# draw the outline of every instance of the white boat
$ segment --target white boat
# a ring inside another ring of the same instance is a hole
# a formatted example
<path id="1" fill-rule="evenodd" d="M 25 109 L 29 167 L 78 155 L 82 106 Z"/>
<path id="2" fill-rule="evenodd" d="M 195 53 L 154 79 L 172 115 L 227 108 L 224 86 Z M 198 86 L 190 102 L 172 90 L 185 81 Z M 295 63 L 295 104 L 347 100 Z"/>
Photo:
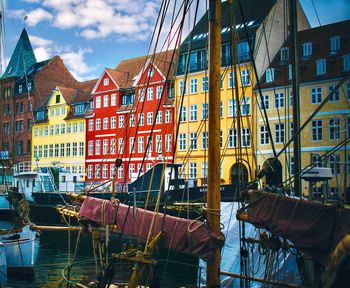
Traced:
<path id="1" fill-rule="evenodd" d="M 0 241 L 3 245 L 6 257 L 7 267 L 9 273 L 14 273 L 24 275 L 34 275 L 34 266 L 36 262 L 39 250 L 39 233 L 31 229 L 29 225 L 26 225 L 22 227 L 11 227 L 9 222 L 9 228 L 0 229 Z"/>

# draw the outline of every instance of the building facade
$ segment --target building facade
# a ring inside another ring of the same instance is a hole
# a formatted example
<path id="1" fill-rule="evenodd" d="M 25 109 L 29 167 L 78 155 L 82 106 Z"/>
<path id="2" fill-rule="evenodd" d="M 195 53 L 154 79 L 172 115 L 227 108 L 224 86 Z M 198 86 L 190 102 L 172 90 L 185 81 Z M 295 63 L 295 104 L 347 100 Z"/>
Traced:
<path id="1" fill-rule="evenodd" d="M 299 32 L 297 37 L 299 58 L 298 63 L 300 83 L 299 87 L 300 103 L 300 122 L 302 126 L 330 93 L 334 90 L 334 93 L 301 132 L 301 169 L 310 166 L 330 167 L 334 178 L 329 181 L 329 197 L 334 197 L 344 192 L 350 180 L 349 175 L 349 145 L 344 145 L 323 161 L 319 161 L 325 154 L 330 152 L 350 135 L 350 112 L 349 108 L 350 92 L 350 83 L 348 79 L 335 89 L 341 80 L 350 75 L 350 39 L 347 32 L 350 26 L 350 21 L 345 21 Z M 293 107 L 291 81 L 292 77 L 289 40 L 288 39 L 261 78 L 262 93 L 274 144 L 277 154 L 288 141 L 294 134 L 292 112 Z M 270 171 L 263 179 L 264 184 L 271 185 L 286 185 L 292 188 L 293 183 L 286 180 L 295 173 L 294 166 L 293 142 L 278 159 L 274 172 Z M 260 169 L 267 160 L 274 158 L 271 143 L 266 124 L 262 118 L 257 117 L 256 143 L 257 151 L 257 164 Z M 302 180 L 302 192 L 306 195 L 309 191 L 309 186 L 307 182 Z M 320 184 L 315 190 L 315 194 L 321 194 Z"/>
<path id="2" fill-rule="evenodd" d="M 238 177 L 243 177 L 245 182 L 254 177 L 256 168 L 254 159 L 255 153 L 252 136 L 255 134 L 253 117 L 255 104 L 255 99 L 252 89 L 256 83 L 251 54 L 253 55 L 257 70 L 258 77 L 267 66 L 266 58 L 272 58 L 282 43 L 285 36 L 283 28 L 285 24 L 285 3 L 281 1 L 265 1 L 263 5 L 260 1 L 249 1 L 243 5 L 245 24 L 237 3 L 232 6 L 227 2 L 222 2 L 222 22 L 221 75 L 220 133 L 221 139 L 221 183 L 226 184 L 238 182 Z M 206 13 L 181 45 L 176 77 L 176 114 L 180 123 L 179 127 L 176 157 L 177 162 L 183 165 L 183 173 L 187 178 L 195 181 L 199 184 L 206 184 L 208 169 L 208 120 L 208 83 L 208 16 Z M 308 21 L 299 5 L 300 30 L 309 27 Z M 271 43 L 267 50 L 267 44 L 262 40 L 268 32 Z M 230 29 L 235 22 L 235 29 Z M 234 44 L 234 37 L 239 40 Z M 250 47 L 254 50 L 250 54 Z"/>

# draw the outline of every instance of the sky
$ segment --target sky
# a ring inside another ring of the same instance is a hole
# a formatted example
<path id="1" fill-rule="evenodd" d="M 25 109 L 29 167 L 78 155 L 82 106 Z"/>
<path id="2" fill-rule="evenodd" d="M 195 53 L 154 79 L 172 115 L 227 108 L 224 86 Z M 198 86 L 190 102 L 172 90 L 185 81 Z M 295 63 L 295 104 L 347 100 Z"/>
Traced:
<path id="1" fill-rule="evenodd" d="M 122 60 L 140 56 L 147 55 L 157 17 L 162 1 L 158 0 L 5 0 L 5 5 L 5 62 L 9 60 L 22 30 L 24 26 L 29 35 L 36 57 L 39 62 L 48 59 L 58 54 L 75 77 L 80 81 L 99 78 L 105 67 L 114 68 Z M 312 27 L 350 19 L 350 0 L 299 0 Z M 204 13 L 206 4 L 204 0 L 200 0 L 198 12 L 198 18 Z M 194 7 L 189 17 L 189 21 L 194 18 Z M 172 0 L 179 4 L 181 0 Z M 170 25 L 169 20 L 164 26 Z"/>

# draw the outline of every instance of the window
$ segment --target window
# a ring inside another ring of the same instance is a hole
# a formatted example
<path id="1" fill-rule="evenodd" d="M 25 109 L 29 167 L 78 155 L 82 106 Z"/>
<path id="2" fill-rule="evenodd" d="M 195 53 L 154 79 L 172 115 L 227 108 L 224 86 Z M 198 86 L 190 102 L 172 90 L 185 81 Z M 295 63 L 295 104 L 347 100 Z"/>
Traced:
<path id="1" fill-rule="evenodd" d="M 129 164 L 129 178 L 132 178 L 134 176 L 135 172 L 135 164 Z"/>
<path id="2" fill-rule="evenodd" d="M 130 137 L 129 140 L 129 153 L 134 153 L 135 151 L 135 137 Z"/>
<path id="3" fill-rule="evenodd" d="M 266 78 L 266 82 L 273 82 L 274 80 L 274 69 L 272 68 L 268 68 L 270 69 L 267 69 L 265 74 Z"/>
<path id="4" fill-rule="evenodd" d="M 147 125 L 152 125 L 153 123 L 153 112 L 148 112 L 147 115 Z"/>
<path id="5" fill-rule="evenodd" d="M 339 140 L 340 138 L 340 119 L 338 118 L 333 118 L 329 119 L 329 139 L 332 140 Z"/>
<path id="6" fill-rule="evenodd" d="M 338 36 L 332 36 L 334 37 L 330 37 L 330 54 L 332 55 L 336 55 L 339 50 L 340 50 L 340 37 Z"/>
<path id="7" fill-rule="evenodd" d="M 118 118 L 118 128 L 123 128 L 124 126 L 124 116 L 122 115 L 121 114 Z"/>
<path id="8" fill-rule="evenodd" d="M 350 100 L 350 82 L 346 83 L 346 99 L 349 100 Z"/>
<path id="9" fill-rule="evenodd" d="M 190 132 L 190 150 L 197 150 L 197 133 L 195 132 Z"/>
<path id="10" fill-rule="evenodd" d="M 95 155 L 100 155 L 101 151 L 101 140 L 96 140 L 95 143 Z"/>
<path id="11" fill-rule="evenodd" d="M 330 155 L 329 160 L 329 164 L 333 175 L 340 175 L 340 166 L 341 164 L 340 159 L 340 155 L 338 154 L 332 154 L 334 155 Z"/>
<path id="12" fill-rule="evenodd" d="M 65 151 L 65 145 L 66 144 L 62 143 L 60 145 L 60 157 L 64 157 Z"/>
<path id="13" fill-rule="evenodd" d="M 267 126 L 260 126 L 260 143 L 261 145 L 268 144 L 269 144 L 269 136 Z"/>
<path id="14" fill-rule="evenodd" d="M 186 82 L 185 84 L 183 80 L 180 80 L 179 83 L 179 92 L 180 96 L 183 95 L 187 94 L 186 93 Z"/>
<path id="15" fill-rule="evenodd" d="M 162 135 L 156 135 L 156 152 L 158 153 L 162 153 Z"/>
<path id="16" fill-rule="evenodd" d="M 109 85 L 109 78 L 104 78 L 103 81 L 103 85 L 105 86 Z"/>
<path id="17" fill-rule="evenodd" d="M 243 147 L 249 147 L 250 145 L 250 129 L 248 128 L 244 128 L 242 129 L 242 133 L 241 142 Z"/>
<path id="18" fill-rule="evenodd" d="M 111 94 L 111 106 L 116 106 L 116 94 Z"/>
<path id="19" fill-rule="evenodd" d="M 92 173 L 93 169 L 93 165 L 88 165 L 87 174 L 88 179 L 92 179 L 93 177 Z"/>
<path id="20" fill-rule="evenodd" d="M 139 138 L 138 136 L 138 153 L 143 153 L 144 151 L 144 137 L 140 136 Z"/>
<path id="21" fill-rule="evenodd" d="M 72 147 L 72 156 L 77 156 L 78 148 L 77 142 L 73 142 Z"/>
<path id="22" fill-rule="evenodd" d="M 348 55 L 344 55 L 343 58 L 343 70 L 346 71 L 350 71 L 350 54 L 346 54 Z"/>
<path id="23" fill-rule="evenodd" d="M 162 111 L 158 111 L 156 117 L 156 124 L 162 124 Z"/>
<path id="24" fill-rule="evenodd" d="M 153 137 L 149 136 L 146 138 L 147 140 L 146 144 L 147 150 L 148 153 L 153 151 L 153 143 L 152 138 Z"/>
<path id="25" fill-rule="evenodd" d="M 91 110 L 93 110 L 94 106 L 94 104 L 93 100 L 90 100 L 88 105 L 88 109 Z"/>
<path id="26" fill-rule="evenodd" d="M 65 134 L 65 124 L 61 124 L 61 134 Z"/>
<path id="27" fill-rule="evenodd" d="M 324 75 L 326 72 L 326 60 L 324 59 L 318 59 L 320 60 L 316 60 L 316 75 Z"/>
<path id="28" fill-rule="evenodd" d="M 95 120 L 91 119 L 89 121 L 89 131 L 93 131 L 94 127 L 94 121 Z M 67 129 L 68 130 L 68 126 Z M 68 131 L 66 132 L 68 133 Z"/>
<path id="29" fill-rule="evenodd" d="M 110 152 L 111 154 L 115 154 L 116 152 L 116 148 L 115 150 L 116 146 L 116 142 L 115 139 L 111 139 L 110 142 Z"/>
<path id="30" fill-rule="evenodd" d="M 311 103 L 313 104 L 317 104 L 322 102 L 322 88 L 320 87 L 313 87 L 315 88 L 311 88 Z"/>
<path id="31" fill-rule="evenodd" d="M 67 123 L 66 127 L 66 131 L 67 133 L 71 133 L 71 124 L 69 123 Z M 93 126 L 93 121 L 92 124 Z"/>
<path id="32" fill-rule="evenodd" d="M 119 138 L 118 141 L 118 152 L 119 154 L 123 154 L 124 152 L 124 140 L 123 138 Z"/>
<path id="33" fill-rule="evenodd" d="M 107 117 L 103 119 L 103 129 L 106 130 L 108 129 L 109 120 Z"/>
<path id="34" fill-rule="evenodd" d="M 289 59 L 289 49 L 288 47 L 284 47 L 280 49 L 280 61 L 283 62 Z"/>
<path id="35" fill-rule="evenodd" d="M 102 178 L 106 179 L 108 176 L 108 164 L 103 164 L 102 167 Z"/>
<path id="36" fill-rule="evenodd" d="M 54 155 L 56 157 L 58 157 L 59 153 L 59 144 L 55 144 L 55 148 Z"/>
<path id="37" fill-rule="evenodd" d="M 47 136 L 48 136 L 48 128 L 50 127 L 46 126 L 44 128 L 44 135 Z M 64 125 L 63 123 L 62 125 Z"/>
<path id="38" fill-rule="evenodd" d="M 186 117 L 187 119 L 186 114 L 187 116 L 186 110 L 186 106 L 182 106 L 180 112 L 180 122 L 186 122 Z"/>
<path id="39" fill-rule="evenodd" d="M 269 109 L 269 95 L 262 95 L 263 102 L 266 110 Z M 261 109 L 262 109 L 264 108 L 261 102 Z"/>
<path id="40" fill-rule="evenodd" d="M 151 88 L 147 88 L 147 100 L 153 100 L 153 89 L 154 91 L 153 87 L 149 87 Z"/>
<path id="41" fill-rule="evenodd" d="M 53 144 L 50 144 L 49 147 L 49 157 L 53 157 Z"/>
<path id="42" fill-rule="evenodd" d="M 250 71 L 248 70 L 242 70 L 241 73 L 241 80 L 242 86 L 245 86 L 250 85 Z"/>
<path id="43" fill-rule="evenodd" d="M 249 115 L 250 113 L 250 98 L 248 97 L 246 97 L 242 99 L 241 114 L 244 115 Z"/>
<path id="44" fill-rule="evenodd" d="M 224 117 L 223 116 L 223 103 L 224 102 L 220 101 L 220 118 Z"/>
<path id="45" fill-rule="evenodd" d="M 186 134 L 184 133 L 180 133 L 179 136 L 179 150 L 181 151 L 185 151 L 186 149 Z"/>
<path id="46" fill-rule="evenodd" d="M 139 116 L 139 121 L 138 124 L 139 126 L 143 126 L 144 124 L 144 115 L 145 114 L 141 113 L 137 115 Z"/>
<path id="47" fill-rule="evenodd" d="M 208 90 L 208 76 L 204 76 L 206 77 L 202 77 L 202 92 L 207 92 Z"/>
<path id="48" fill-rule="evenodd" d="M 154 72 L 153 68 L 149 68 L 147 72 L 147 77 L 153 77 L 154 76 Z"/>
<path id="49" fill-rule="evenodd" d="M 228 88 L 233 88 L 235 86 L 234 79 L 234 72 L 229 72 L 228 75 Z"/>
<path id="50" fill-rule="evenodd" d="M 288 80 L 291 80 L 292 78 L 292 66 L 290 63 L 288 66 Z"/>
<path id="51" fill-rule="evenodd" d="M 78 122 L 74 122 L 73 125 L 73 132 L 76 133 L 78 132 Z"/>
<path id="52" fill-rule="evenodd" d="M 140 102 L 143 102 L 145 97 L 145 89 L 140 89 L 139 92 L 138 97 Z"/>
<path id="53" fill-rule="evenodd" d="M 203 120 L 208 118 L 208 103 L 203 103 L 202 106 L 202 118 Z"/>
<path id="54" fill-rule="evenodd" d="M 108 153 L 108 144 L 109 140 L 107 139 L 103 139 L 103 149 L 102 151 L 103 155 L 107 155 Z"/>
<path id="55" fill-rule="evenodd" d="M 59 135 L 59 124 L 56 124 L 55 127 L 55 135 Z"/>
<path id="56" fill-rule="evenodd" d="M 109 101 L 109 96 L 108 95 L 104 95 L 103 98 L 103 107 L 108 107 Z"/>
<path id="57" fill-rule="evenodd" d="M 117 128 L 116 127 L 116 117 L 114 116 L 112 117 L 111 118 L 111 129 Z"/>
<path id="58" fill-rule="evenodd" d="M 96 101 L 95 107 L 97 108 L 101 108 L 101 96 L 97 96 L 95 101 Z"/>
<path id="59" fill-rule="evenodd" d="M 329 98 L 329 102 L 338 102 L 340 98 L 339 93 L 339 89 L 337 89 Z M 335 89 L 335 85 L 329 85 L 328 88 L 328 94 L 329 94 Z"/>
<path id="60" fill-rule="evenodd" d="M 163 87 L 161 86 L 157 86 L 156 90 L 157 88 L 156 99 L 161 99 L 163 91 Z"/>
<path id="61" fill-rule="evenodd" d="M 75 108 L 75 114 L 83 114 L 85 112 L 85 108 L 84 104 L 78 104 L 80 105 L 76 105 Z"/>
<path id="62" fill-rule="evenodd" d="M 278 93 L 275 93 L 275 108 L 283 108 L 284 106 L 285 99 L 284 98 L 284 93 L 282 92 Z"/>
<path id="63" fill-rule="evenodd" d="M 192 94 L 197 93 L 198 89 L 198 81 L 195 77 L 194 79 L 191 79 L 190 82 L 190 94 Z"/>
<path id="64" fill-rule="evenodd" d="M 207 132 L 202 132 L 202 149 L 207 149 L 208 147 L 208 132 L 206 131 Z"/>
<path id="65" fill-rule="evenodd" d="M 110 176 L 111 178 L 115 176 L 115 165 L 114 164 L 110 164 Z"/>
<path id="66" fill-rule="evenodd" d="M 79 156 L 84 156 L 84 142 L 79 142 Z"/>
<path id="67" fill-rule="evenodd" d="M 166 110 L 165 113 L 165 123 L 171 123 L 171 110 Z"/>
<path id="68" fill-rule="evenodd" d="M 193 121 L 197 121 L 197 105 L 191 105 L 190 108 L 190 119 L 188 120 Z"/>
<path id="69" fill-rule="evenodd" d="M 55 101 L 56 104 L 60 103 L 60 94 L 56 94 Z"/>
<path id="70" fill-rule="evenodd" d="M 310 57 L 312 54 L 312 43 L 310 42 L 306 42 L 302 44 L 303 54 L 302 53 L 303 57 L 307 58 L 305 57 Z"/>
<path id="71" fill-rule="evenodd" d="M 96 164 L 95 167 L 95 178 L 100 178 L 100 164 Z"/>
<path id="72" fill-rule="evenodd" d="M 119 179 L 124 177 L 124 171 L 123 166 L 119 166 L 117 171 L 118 173 L 117 174 L 119 175 L 117 175 Z"/>
<path id="73" fill-rule="evenodd" d="M 279 123 L 281 124 L 275 124 L 275 143 L 284 143 L 285 135 L 285 124 L 283 123 Z"/>
<path id="74" fill-rule="evenodd" d="M 232 99 L 229 99 L 228 102 L 228 117 L 231 117 L 236 116 L 237 109 L 236 104 L 236 100 Z"/>
<path id="75" fill-rule="evenodd" d="M 170 152 L 171 151 L 171 147 L 172 135 L 170 134 L 166 134 L 165 137 L 165 148 L 166 152 Z"/>
<path id="76" fill-rule="evenodd" d="M 71 154 L 71 143 L 66 143 L 66 155 L 68 158 Z"/>
<path id="77" fill-rule="evenodd" d="M 291 156 L 288 158 L 290 159 L 289 164 L 289 171 L 291 175 L 294 175 L 295 171 L 294 158 L 295 157 Z"/>
<path id="78" fill-rule="evenodd" d="M 202 173 L 201 171 L 202 178 L 206 178 L 208 175 L 208 162 L 202 162 Z"/>
<path id="79" fill-rule="evenodd" d="M 237 145 L 237 129 L 233 128 L 230 128 L 228 131 L 228 147 L 231 148 L 236 147 Z"/>
<path id="80" fill-rule="evenodd" d="M 312 129 L 312 140 L 314 141 L 318 141 L 322 140 L 322 120 L 312 120 L 311 127 L 312 125 L 311 131 Z"/>
<path id="81" fill-rule="evenodd" d="M 189 178 L 192 179 L 196 179 L 197 177 L 197 163 L 195 162 L 190 162 L 189 165 Z"/>

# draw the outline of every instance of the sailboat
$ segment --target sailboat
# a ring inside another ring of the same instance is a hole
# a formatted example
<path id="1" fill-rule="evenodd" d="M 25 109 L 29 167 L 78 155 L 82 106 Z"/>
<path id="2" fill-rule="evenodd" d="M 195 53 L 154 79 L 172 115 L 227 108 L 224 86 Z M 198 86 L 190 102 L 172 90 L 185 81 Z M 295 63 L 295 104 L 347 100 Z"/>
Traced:
<path id="1" fill-rule="evenodd" d="M 320 223 L 324 218 L 319 218 L 319 211 L 327 219 L 330 214 L 336 219 L 343 217 L 348 218 L 346 210 L 294 199 L 285 196 L 256 191 L 259 184 L 254 181 L 248 185 L 241 168 L 237 171 L 237 191 L 243 192 L 249 188 L 249 193 L 242 193 L 250 199 L 247 205 L 239 208 L 238 218 L 243 221 L 238 223 L 238 236 L 240 273 L 220 271 L 220 250 L 224 241 L 221 233 L 220 218 L 224 208 L 220 207 L 220 139 L 220 71 L 221 29 L 221 1 L 209 1 L 209 34 L 203 33 L 189 37 L 196 40 L 209 37 L 209 123 L 207 203 L 205 210 L 207 214 L 207 222 L 189 220 L 158 213 L 160 194 L 156 200 L 156 210 L 152 212 L 130 205 L 125 205 L 116 199 L 109 201 L 95 199 L 91 197 L 75 197 L 75 201 L 82 202 L 79 213 L 85 226 L 100 236 L 100 251 L 108 251 L 110 232 L 116 230 L 123 236 L 133 236 L 146 241 L 145 249 L 130 249 L 111 255 L 112 261 L 105 253 L 101 258 L 105 260 L 100 281 L 91 284 L 104 287 L 112 283 L 115 275 L 114 265 L 118 260 L 132 265 L 133 269 L 128 286 L 149 285 L 151 279 L 156 273 L 157 260 L 152 257 L 157 245 L 175 249 L 180 252 L 189 253 L 208 261 L 205 285 L 209 287 L 221 287 L 220 274 L 239 280 L 237 287 L 250 287 L 254 281 L 266 285 L 295 287 L 300 285 L 283 281 L 283 269 L 279 268 L 288 261 L 279 261 L 279 254 L 296 253 L 301 272 L 307 271 L 304 252 L 313 257 L 320 256 L 321 263 L 325 264 L 330 252 L 342 236 L 349 232 L 348 221 L 343 221 L 342 225 L 338 226 L 340 233 L 331 238 L 333 225 L 328 225 L 329 234 L 317 225 L 308 233 L 312 235 L 325 236 L 327 240 L 317 238 L 317 243 L 326 246 L 324 251 L 312 251 L 315 243 L 306 237 L 305 232 L 309 227 L 306 223 L 313 219 L 310 214 L 315 216 Z M 248 238 L 247 227 L 244 221 L 248 221 L 260 228 L 268 229 L 259 234 L 259 239 Z M 247 136 L 234 138 L 234 129 L 231 137 L 238 142 L 248 142 L 247 131 L 237 126 L 238 133 Z M 262 277 L 256 277 L 255 266 L 248 261 L 264 262 Z M 247 32 L 255 21 L 242 21 L 237 26 Z M 267 167 L 250 180 L 259 180 L 274 164 L 268 161 Z M 237 75 L 231 74 L 231 81 L 237 83 Z M 302 276 L 303 283 L 308 283 L 306 272 Z M 301 223 L 306 225 L 297 231 L 295 226 Z M 291 221 L 294 215 L 299 222 L 295 223 Z M 161 173 L 160 182 L 164 181 L 165 176 Z M 196 60 L 202 57 L 200 53 L 195 55 Z M 308 212 L 301 215 L 299 209 Z M 258 250 L 258 254 L 251 253 L 252 250 Z M 199 68 L 200 60 L 194 68 Z M 300 130 L 296 124 L 296 134 Z M 241 109 L 237 109 L 238 118 Z M 255 255 L 260 260 L 252 259 Z M 317 272 L 317 265 L 312 267 Z M 300 193 L 296 187 L 295 194 Z M 276 171 L 276 179 L 280 176 Z M 79 287 L 87 287 L 83 283 Z M 230 27 L 237 27 L 231 23 Z M 270 130 L 267 135 L 272 136 Z M 281 204 L 284 200 L 288 204 Z M 231 88 L 238 89 L 237 85 Z M 196 166 L 192 165 L 193 172 Z M 185 77 L 183 84 L 187 82 Z M 247 210 L 249 214 L 243 214 Z"/>

